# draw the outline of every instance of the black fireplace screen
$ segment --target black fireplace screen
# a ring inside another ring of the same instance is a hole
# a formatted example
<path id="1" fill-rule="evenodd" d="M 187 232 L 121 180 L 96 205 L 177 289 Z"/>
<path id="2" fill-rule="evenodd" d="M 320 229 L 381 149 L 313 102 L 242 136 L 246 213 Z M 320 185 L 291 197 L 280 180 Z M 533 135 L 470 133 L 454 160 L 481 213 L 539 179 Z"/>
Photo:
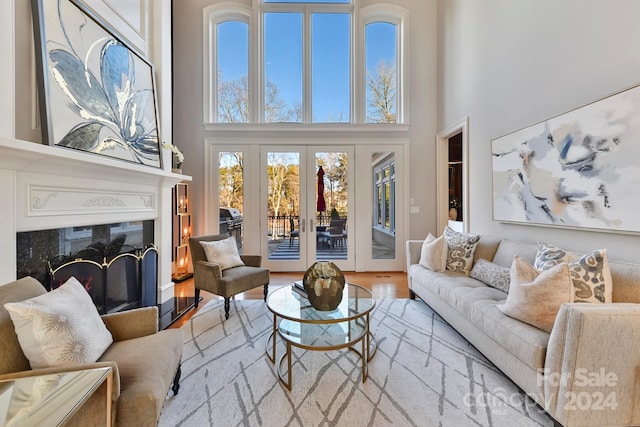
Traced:
<path id="1" fill-rule="evenodd" d="M 49 289 L 55 289 L 64 283 L 72 276 L 82 283 L 89 294 L 100 313 L 105 314 L 155 304 L 155 289 L 157 285 L 157 266 L 158 252 L 153 246 L 142 252 L 120 254 L 108 262 L 98 263 L 91 260 L 77 259 L 63 264 L 55 268 L 51 267 L 48 284 Z"/>
<path id="2" fill-rule="evenodd" d="M 132 308 L 156 305 L 158 266 L 158 253 L 153 244 L 154 232 L 154 220 L 138 221 L 27 232 L 17 233 L 17 277 L 33 276 L 49 289 L 55 289 L 73 276 L 82 283 L 101 313 L 108 313 Z"/>

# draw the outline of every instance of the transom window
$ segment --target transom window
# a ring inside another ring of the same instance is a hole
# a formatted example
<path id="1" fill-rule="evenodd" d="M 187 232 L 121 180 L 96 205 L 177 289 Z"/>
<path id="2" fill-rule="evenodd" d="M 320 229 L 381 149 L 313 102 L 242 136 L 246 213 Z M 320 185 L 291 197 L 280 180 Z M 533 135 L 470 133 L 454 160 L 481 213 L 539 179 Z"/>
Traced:
<path id="1" fill-rule="evenodd" d="M 274 1 L 264 0 L 256 6 L 260 10 L 255 14 L 248 8 L 227 3 L 221 3 L 210 7 L 207 22 L 210 45 L 205 52 L 205 75 L 209 77 L 205 84 L 205 122 L 232 123 L 353 123 L 403 123 L 402 106 L 402 47 L 400 43 L 405 18 L 395 6 L 385 16 L 383 5 L 363 7 L 361 23 L 355 23 L 353 2 L 349 0 Z M 367 15 L 366 9 L 374 9 L 374 13 Z M 255 15 L 258 22 L 252 22 Z"/>

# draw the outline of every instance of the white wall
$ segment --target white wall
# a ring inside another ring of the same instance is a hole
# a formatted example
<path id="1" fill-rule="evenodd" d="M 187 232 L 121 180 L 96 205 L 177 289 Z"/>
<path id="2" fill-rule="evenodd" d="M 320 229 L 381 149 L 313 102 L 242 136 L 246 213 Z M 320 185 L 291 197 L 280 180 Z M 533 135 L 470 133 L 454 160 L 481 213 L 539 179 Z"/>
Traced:
<path id="1" fill-rule="evenodd" d="M 407 203 L 411 197 L 421 213 L 410 217 L 409 235 L 423 239 L 429 231 L 433 232 L 435 227 L 435 159 L 436 111 L 436 59 L 437 49 L 436 0 L 389 0 L 386 2 L 401 6 L 409 10 L 410 21 L 408 42 L 410 50 L 409 67 L 409 95 L 411 124 L 408 133 L 410 141 L 410 174 Z M 186 159 L 183 168 L 184 173 L 194 177 L 191 187 L 192 204 L 194 208 L 195 234 L 204 232 L 207 222 L 217 224 L 217 218 L 205 218 L 204 213 L 208 196 L 204 192 L 204 145 L 205 137 L 220 138 L 226 141 L 235 137 L 253 138 L 259 145 L 261 136 L 260 132 L 244 133 L 238 132 L 232 133 L 228 132 L 206 133 L 203 129 L 203 77 L 202 50 L 203 46 L 202 15 L 204 7 L 221 1 L 211 0 L 182 0 L 174 3 L 174 106 L 174 142 L 184 150 Z M 360 7 L 381 2 L 378 0 L 360 0 Z M 290 137 L 290 133 L 284 132 L 280 135 L 270 133 L 267 138 Z M 242 5 L 252 6 L 252 0 L 241 0 Z M 353 134 L 353 138 L 362 138 L 362 135 Z"/>
<path id="2" fill-rule="evenodd" d="M 438 130 L 444 130 L 469 115 L 470 191 L 470 228 L 472 232 L 495 234 L 533 242 L 545 240 L 573 250 L 583 250 L 607 247 L 612 258 L 638 262 L 640 257 L 637 247 L 639 236 L 497 223 L 492 220 L 491 145 L 492 139 L 563 113 L 640 83 L 640 28 L 637 24 L 640 14 L 640 2 L 634 0 L 438 0 L 439 38 L 439 95 Z M 639 197 L 637 189 L 630 189 L 630 197 Z"/>

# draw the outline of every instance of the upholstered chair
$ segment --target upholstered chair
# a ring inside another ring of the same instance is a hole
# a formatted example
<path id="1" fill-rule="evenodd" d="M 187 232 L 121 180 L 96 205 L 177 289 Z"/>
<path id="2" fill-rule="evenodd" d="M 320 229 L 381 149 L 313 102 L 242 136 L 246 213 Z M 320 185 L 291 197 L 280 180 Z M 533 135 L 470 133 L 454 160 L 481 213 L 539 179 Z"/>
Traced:
<path id="1" fill-rule="evenodd" d="M 244 265 L 223 269 L 218 262 L 208 260 L 205 250 L 200 242 L 220 241 L 230 237 L 226 235 L 212 235 L 189 238 L 189 244 L 193 264 L 196 307 L 198 306 L 200 295 L 200 289 L 224 297 L 225 318 L 229 319 L 230 298 L 235 295 L 260 286 L 264 288 L 263 292 L 265 301 L 268 293 L 268 286 L 270 279 L 269 270 L 261 267 L 262 256 L 258 255 L 239 255 Z"/>

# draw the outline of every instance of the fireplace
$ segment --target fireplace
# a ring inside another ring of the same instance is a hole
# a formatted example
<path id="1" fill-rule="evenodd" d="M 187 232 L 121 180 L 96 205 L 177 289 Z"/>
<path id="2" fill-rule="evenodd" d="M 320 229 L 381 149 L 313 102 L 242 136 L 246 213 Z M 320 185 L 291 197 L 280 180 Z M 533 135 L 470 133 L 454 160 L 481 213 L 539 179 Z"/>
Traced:
<path id="1" fill-rule="evenodd" d="M 0 259 L 0 284 L 7 283 L 25 275 L 33 275 L 46 285 L 47 261 L 60 254 L 68 255 L 79 251 L 92 242 L 78 240 L 78 247 L 61 244 L 65 235 L 60 234 L 62 230 L 77 237 L 93 235 L 98 238 L 111 239 L 135 226 L 138 235 L 144 237 L 136 244 L 130 232 L 124 244 L 144 250 L 150 243 L 158 248 L 156 303 L 162 307 L 173 305 L 175 298 L 172 276 L 172 189 L 178 182 L 190 181 L 190 177 L 172 173 L 168 161 L 163 169 L 134 164 L 103 156 L 4 137 L 0 136 L 0 216 L 4 220 L 0 231 L 0 241 L 4 242 L 6 249 Z M 46 255 L 37 248 L 52 244 L 56 244 L 55 250 Z M 148 220 L 152 226 L 145 226 Z"/>
<path id="2" fill-rule="evenodd" d="M 156 304 L 158 283 L 158 252 L 152 242 L 154 233 L 154 220 L 147 220 L 79 227 L 69 227 L 57 229 L 18 233 L 17 240 L 17 277 L 34 276 L 50 290 L 57 288 L 73 276 L 83 284 L 100 313 L 104 314 Z"/>

